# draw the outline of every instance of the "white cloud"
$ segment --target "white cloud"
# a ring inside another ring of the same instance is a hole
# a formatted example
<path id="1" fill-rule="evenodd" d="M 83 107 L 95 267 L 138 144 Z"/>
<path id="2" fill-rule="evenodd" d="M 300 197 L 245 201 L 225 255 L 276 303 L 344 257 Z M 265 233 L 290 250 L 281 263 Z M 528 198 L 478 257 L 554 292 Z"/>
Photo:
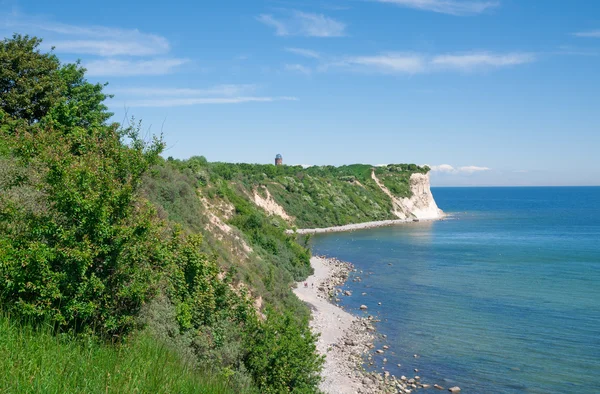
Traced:
<path id="1" fill-rule="evenodd" d="M 426 62 L 421 55 L 403 54 L 392 54 L 394 53 L 371 56 L 367 56 L 349 57 L 340 62 L 332 64 L 335 66 L 352 67 L 365 71 L 374 71 L 386 73 L 403 73 L 412 74 L 422 72 L 426 69 Z"/>
<path id="2" fill-rule="evenodd" d="M 301 73 L 306 75 L 310 75 L 313 71 L 308 67 L 304 66 L 300 64 L 286 64 L 285 67 L 286 70 Z"/>
<path id="3" fill-rule="evenodd" d="M 44 18 L 13 13 L 9 14 L 0 14 L 0 30 L 9 31 L 22 31 L 32 35 L 38 35 L 43 37 L 42 50 L 48 50 L 55 46 L 55 52 L 79 55 L 83 55 L 83 64 L 88 70 L 88 76 L 114 76 L 161 75 L 173 72 L 188 60 L 175 57 L 169 55 L 171 48 L 169 41 L 164 37 L 159 35 L 143 32 L 133 28 L 122 28 L 92 25 L 80 25 L 60 23 Z"/>
<path id="4" fill-rule="evenodd" d="M 492 170 L 488 167 L 472 166 L 465 166 L 456 168 L 448 164 L 442 164 L 440 165 L 435 165 L 430 167 L 432 172 L 455 174 L 463 173 L 470 174 L 478 172 L 487 171 Z"/>
<path id="5" fill-rule="evenodd" d="M 286 51 L 302 56 L 310 58 L 319 59 L 321 55 L 317 52 L 312 50 L 300 48 L 285 48 Z"/>
<path id="6" fill-rule="evenodd" d="M 284 97 L 257 96 L 250 94 L 257 89 L 257 86 L 252 84 L 243 84 L 239 85 L 229 84 L 224 85 L 219 85 L 203 89 L 181 88 L 127 87 L 122 87 L 111 90 L 111 93 L 117 93 L 117 98 L 121 99 L 119 103 L 113 103 L 112 107 L 175 107 L 212 104 L 236 104 L 256 102 L 297 101 L 296 97 Z"/>
<path id="7" fill-rule="evenodd" d="M 433 55 L 408 53 L 387 53 L 370 56 L 363 56 L 347 57 L 341 60 L 326 64 L 320 68 L 326 70 L 331 67 L 346 67 L 357 71 L 393 74 L 413 74 L 429 72 L 438 72 L 447 70 L 464 71 L 473 71 L 491 68 L 498 68 L 518 65 L 532 62 L 536 60 L 535 55 L 528 53 L 513 53 L 503 54 L 487 52 L 473 52 L 473 53 Z"/>
<path id="8" fill-rule="evenodd" d="M 174 98 L 158 99 L 136 100 L 129 102 L 125 102 L 126 107 L 175 107 L 212 104 L 236 104 L 256 102 L 294 101 L 298 101 L 296 97 L 251 97 L 209 97 L 187 98 Z"/>
<path id="9" fill-rule="evenodd" d="M 487 167 L 471 166 L 466 166 L 458 168 L 458 172 L 467 173 L 472 173 L 486 171 L 490 171 L 491 169 Z"/>
<path id="10" fill-rule="evenodd" d="M 501 67 L 517 65 L 528 63 L 535 61 L 535 55 L 528 53 L 519 53 L 497 54 L 486 52 L 477 52 L 479 53 L 457 54 L 453 54 L 439 55 L 432 58 L 430 62 L 432 66 L 437 66 L 461 70 L 472 70 L 477 68 L 494 67 Z"/>
<path id="11" fill-rule="evenodd" d="M 112 93 L 128 95 L 148 97 L 151 96 L 205 96 L 238 96 L 246 94 L 255 90 L 257 85 L 247 84 L 238 85 L 230 84 L 225 85 L 219 85 L 204 89 L 176 88 L 163 88 L 141 87 L 128 87 L 111 89 Z"/>
<path id="12" fill-rule="evenodd" d="M 16 14 L 12 14 L 0 21 L 0 26 L 9 29 L 20 29 L 25 30 L 30 34 L 39 34 L 45 37 L 45 46 L 55 46 L 58 53 L 89 54 L 103 56 L 116 56 L 120 55 L 135 56 L 144 56 L 165 54 L 169 52 L 170 45 L 167 39 L 158 35 L 140 32 L 136 29 L 124 29 L 100 26 L 82 26 L 58 23 Z"/>
<path id="13" fill-rule="evenodd" d="M 573 34 L 574 35 L 578 37 L 598 38 L 600 38 L 600 28 L 599 30 L 595 30 L 578 32 Z"/>
<path id="14" fill-rule="evenodd" d="M 290 16 L 280 18 L 276 18 L 269 14 L 262 14 L 257 17 L 257 20 L 268 26 L 273 27 L 277 36 L 291 36 L 295 35 L 313 37 L 340 37 L 345 35 L 345 24 L 322 14 L 307 13 L 298 11 L 293 11 Z"/>
<path id="15" fill-rule="evenodd" d="M 479 14 L 489 9 L 499 6 L 499 1 L 480 1 L 468 0 L 464 1 L 458 0 L 374 0 L 383 3 L 394 4 L 399 6 L 440 13 L 448 14 L 457 16 Z"/>
<path id="16" fill-rule="evenodd" d="M 432 166 L 430 167 L 432 172 L 444 172 L 451 173 L 456 171 L 453 166 L 446 164 L 441 164 L 443 165 Z"/>
<path id="17" fill-rule="evenodd" d="M 89 54 L 101 56 L 116 56 L 120 55 L 133 56 L 145 56 L 166 53 L 169 47 L 163 47 L 152 45 L 146 45 L 143 43 L 132 41 L 104 40 L 65 40 L 63 41 L 51 41 L 52 46 L 54 46 L 57 53 Z"/>
<path id="18" fill-rule="evenodd" d="M 82 65 L 87 69 L 87 75 L 92 76 L 129 76 L 152 75 L 162 75 L 174 72 L 176 68 L 186 63 L 186 59 L 169 58 L 144 60 L 122 60 L 110 58 L 108 59 L 103 59 L 86 62 Z"/>
<path id="19" fill-rule="evenodd" d="M 276 35 L 281 36 L 285 36 L 290 34 L 285 23 L 277 20 L 271 15 L 266 14 L 262 14 L 257 17 L 257 20 L 268 26 L 275 27 Z"/>

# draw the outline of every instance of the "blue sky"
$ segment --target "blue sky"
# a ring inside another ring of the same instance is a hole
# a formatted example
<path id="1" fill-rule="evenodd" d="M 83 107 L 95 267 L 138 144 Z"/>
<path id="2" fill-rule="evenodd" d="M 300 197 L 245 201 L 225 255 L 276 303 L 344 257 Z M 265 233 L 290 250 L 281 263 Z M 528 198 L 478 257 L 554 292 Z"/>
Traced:
<path id="1" fill-rule="evenodd" d="M 118 122 L 133 114 L 153 133 L 163 132 L 169 146 L 166 155 L 182 158 L 202 154 L 212 161 L 272 162 L 276 153 L 281 153 L 286 164 L 417 163 L 433 166 L 433 185 L 600 185 L 600 2 L 589 0 L 341 0 L 319 1 L 269 0 L 173 1 L 56 1 L 0 0 L 0 29 L 5 37 L 17 32 L 43 36 L 46 47 L 52 46 L 63 61 L 81 60 L 88 69 L 91 81 L 110 82 L 107 91 L 115 95 L 109 104 Z"/>

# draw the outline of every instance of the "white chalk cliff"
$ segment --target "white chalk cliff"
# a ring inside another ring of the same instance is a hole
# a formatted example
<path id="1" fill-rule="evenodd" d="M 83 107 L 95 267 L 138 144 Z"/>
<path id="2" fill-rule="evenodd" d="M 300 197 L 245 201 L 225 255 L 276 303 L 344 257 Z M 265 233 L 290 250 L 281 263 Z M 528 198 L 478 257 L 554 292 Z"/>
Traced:
<path id="1" fill-rule="evenodd" d="M 425 174 L 415 173 L 410 176 L 410 186 L 412 194 L 411 198 L 401 198 L 394 196 L 376 176 L 373 170 L 372 178 L 385 194 L 389 196 L 392 201 L 393 208 L 392 213 L 399 219 L 409 220 L 410 219 L 429 220 L 438 219 L 443 217 L 443 211 L 439 209 L 434 199 L 430 189 L 430 181 L 429 174 Z"/>

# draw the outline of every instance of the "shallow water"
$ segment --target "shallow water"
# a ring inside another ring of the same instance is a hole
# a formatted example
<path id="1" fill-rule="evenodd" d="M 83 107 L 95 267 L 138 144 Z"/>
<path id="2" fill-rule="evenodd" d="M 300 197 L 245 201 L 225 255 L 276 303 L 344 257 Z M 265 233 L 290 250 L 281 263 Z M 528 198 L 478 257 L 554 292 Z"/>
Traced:
<path id="1" fill-rule="evenodd" d="M 342 297 L 342 305 L 361 314 L 358 308 L 363 303 L 369 307 L 368 314 L 379 315 L 378 331 L 388 336 L 389 351 L 382 357 L 376 357 L 380 369 L 383 357 L 387 358 L 386 368 L 394 375 L 414 376 L 416 367 L 423 381 L 448 387 L 458 385 L 467 393 L 600 393 L 600 187 L 583 188 L 436 188 L 432 190 L 438 205 L 451 216 L 445 221 L 416 223 L 345 233 L 316 235 L 313 240 L 313 253 L 337 257 L 355 264 L 362 282 L 348 282 L 346 287 L 353 291 L 353 297 Z"/>

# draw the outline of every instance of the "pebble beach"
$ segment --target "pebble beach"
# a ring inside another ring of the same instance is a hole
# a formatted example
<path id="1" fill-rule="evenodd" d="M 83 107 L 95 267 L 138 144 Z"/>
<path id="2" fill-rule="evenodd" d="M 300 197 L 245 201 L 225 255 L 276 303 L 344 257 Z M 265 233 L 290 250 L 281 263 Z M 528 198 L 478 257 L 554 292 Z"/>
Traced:
<path id="1" fill-rule="evenodd" d="M 298 282 L 294 291 L 297 296 L 310 307 L 312 313 L 311 328 L 320 335 L 317 344 L 318 351 L 325 356 L 325 364 L 322 374 L 323 380 L 319 388 L 326 393 L 347 394 L 362 393 L 410 393 L 418 389 L 434 388 L 454 392 L 461 391 L 458 387 L 446 389 L 440 386 L 423 383 L 419 375 L 398 377 L 391 375 L 385 368 L 378 372 L 367 371 L 374 354 L 384 354 L 390 348 L 384 344 L 376 349 L 375 343 L 385 343 L 385 338 L 377 333 L 375 326 L 377 318 L 368 314 L 368 305 L 362 305 L 361 309 L 367 316 L 362 317 L 349 313 L 334 303 L 342 296 L 353 296 L 349 291 L 343 292 L 340 288 L 355 269 L 352 264 L 321 256 L 311 257 L 314 274 L 302 282 Z"/>

